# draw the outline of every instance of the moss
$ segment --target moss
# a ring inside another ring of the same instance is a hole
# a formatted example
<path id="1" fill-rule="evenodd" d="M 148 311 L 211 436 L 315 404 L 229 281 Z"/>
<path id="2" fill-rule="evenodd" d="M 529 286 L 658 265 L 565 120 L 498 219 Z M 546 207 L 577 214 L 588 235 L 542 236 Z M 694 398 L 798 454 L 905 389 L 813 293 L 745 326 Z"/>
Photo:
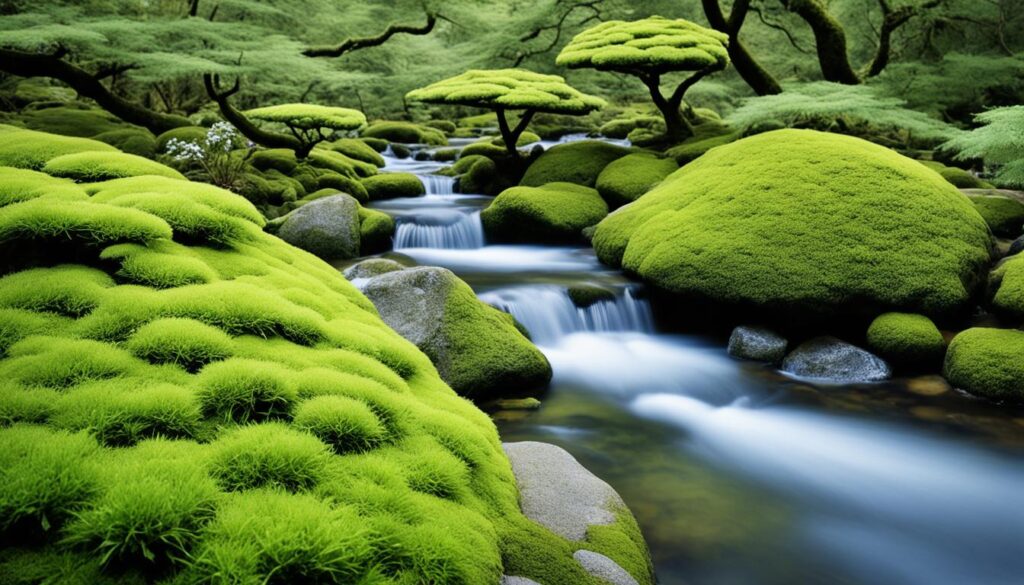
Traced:
<path id="1" fill-rule="evenodd" d="M 366 123 L 365 116 L 357 110 L 346 108 L 325 106 L 312 104 L 291 103 L 257 108 L 246 111 L 245 115 L 251 119 L 279 123 L 294 128 L 306 130 L 316 130 L 322 128 L 327 128 L 337 130 L 356 130 Z"/>
<path id="2" fill-rule="evenodd" d="M 203 284 L 217 279 L 216 273 L 202 260 L 189 254 L 170 242 L 161 242 L 147 246 L 136 244 L 120 244 L 107 247 L 100 253 L 100 259 L 120 264 L 120 268 L 113 275 L 121 281 L 157 288 L 171 288 L 193 284 Z"/>
<path id="3" fill-rule="evenodd" d="M 39 313 L 46 312 L 72 317 L 80 317 L 88 313 L 100 304 L 108 289 L 114 285 L 113 280 L 103 271 L 76 265 L 68 265 L 49 268 L 37 268 L 9 274 L 0 279 L 0 307 L 20 309 Z"/>
<path id="4" fill-rule="evenodd" d="M 28 129 L 43 132 L 60 135 L 86 138 L 113 131 L 135 128 L 126 124 L 111 114 L 99 109 L 83 109 L 72 107 L 61 106 L 35 110 L 27 110 L 21 114 L 20 119 Z"/>
<path id="5" fill-rule="evenodd" d="M 665 127 L 663 119 L 657 116 L 642 115 L 626 118 L 620 118 L 612 120 L 602 125 L 599 129 L 599 133 L 606 137 L 616 139 L 624 139 L 636 130 L 641 129 L 647 130 L 656 133 L 664 133 Z"/>
<path id="6" fill-rule="evenodd" d="M 202 418 L 199 403 L 191 389 L 169 384 L 140 385 L 138 381 L 113 381 L 83 385 L 61 397 L 50 417 L 51 425 L 70 431 L 86 430 L 101 443 L 108 446 L 130 446 L 150 437 L 183 438 L 194 438 Z"/>
<path id="7" fill-rule="evenodd" d="M 584 114 L 604 106 L 604 100 L 582 93 L 568 85 L 561 76 L 536 73 L 522 69 L 502 69 L 498 70 L 471 70 L 458 75 L 409 92 L 406 96 L 407 100 L 435 103 L 506 110 L 525 110 L 563 114 Z"/>
<path id="8" fill-rule="evenodd" d="M 312 435 L 280 423 L 267 423 L 239 427 L 227 432 L 212 445 L 213 451 L 210 464 L 211 473 L 227 491 L 235 491 L 266 487 L 278 488 L 290 491 L 304 491 L 312 488 L 325 477 L 330 458 L 330 452 L 325 444 Z"/>
<path id="9" fill-rule="evenodd" d="M 596 183 L 597 190 L 612 208 L 628 204 L 637 199 L 678 169 L 678 165 L 671 159 L 666 159 L 647 154 L 638 153 L 625 156 L 609 164 L 598 177 Z"/>
<path id="10" fill-rule="evenodd" d="M 992 293 L 992 305 L 997 312 L 1010 319 L 1024 320 L 1024 256 L 1018 254 L 1005 260 L 992 271 L 989 281 L 989 288 Z"/>
<path id="11" fill-rule="evenodd" d="M 981 180 L 969 172 L 959 168 L 946 166 L 940 162 L 934 161 L 919 161 L 924 165 L 940 174 L 944 179 L 958 188 L 967 189 L 988 189 L 995 188 L 991 184 Z"/>
<path id="12" fill-rule="evenodd" d="M 600 221 L 608 214 L 608 206 L 595 190 L 570 183 L 553 183 L 540 187 L 514 187 L 503 192 L 482 212 L 481 217 L 488 237 L 503 241 L 552 242 L 571 242 L 581 240 L 581 230 Z"/>
<path id="13" fill-rule="evenodd" d="M 461 176 L 459 184 L 461 193 L 479 193 L 486 194 L 494 191 L 493 186 L 501 181 L 496 163 L 490 159 L 485 157 L 481 157 L 473 160 L 465 174 Z M 465 159 L 460 159 L 460 163 Z"/>
<path id="14" fill-rule="evenodd" d="M 95 151 L 113 153 L 118 152 L 114 147 L 99 141 L 82 138 L 61 136 L 0 125 L 0 166 L 6 166 L 29 169 L 40 170 L 49 160 L 63 155 Z"/>
<path id="15" fill-rule="evenodd" d="M 307 430 L 318 437 L 340 454 L 366 451 L 374 448 L 386 439 L 387 431 L 369 405 L 356 399 L 327 395 L 313 398 L 304 402 L 296 409 L 294 423 L 296 427 Z"/>
<path id="16" fill-rule="evenodd" d="M 363 140 L 350 138 L 342 138 L 330 143 L 327 147 L 334 151 L 353 159 L 379 167 L 385 166 L 385 159 L 372 147 Z"/>
<path id="17" fill-rule="evenodd" d="M 457 130 L 458 126 L 453 122 L 449 120 L 431 120 L 424 123 L 425 126 L 437 129 L 448 135 L 452 134 Z"/>
<path id="18" fill-rule="evenodd" d="M 315 167 L 352 177 L 368 177 L 377 174 L 377 165 L 350 158 L 342 153 L 324 148 L 319 148 L 312 151 L 308 158 L 308 162 Z"/>
<path id="19" fill-rule="evenodd" d="M 381 138 L 365 137 L 365 136 L 358 139 L 378 153 L 382 153 L 386 151 L 390 144 L 387 140 Z"/>
<path id="20" fill-rule="evenodd" d="M 460 149 L 456 148 L 445 148 L 433 152 L 431 159 L 440 162 L 452 162 L 457 160 L 462 153 Z"/>
<path id="21" fill-rule="evenodd" d="M 521 185 L 535 187 L 555 182 L 565 182 L 574 183 L 588 187 L 594 187 L 598 177 L 603 169 L 611 163 L 628 154 L 628 149 L 598 141 L 582 141 L 552 147 L 531 164 L 521 181 Z"/>
<path id="22" fill-rule="evenodd" d="M 384 173 L 361 180 L 365 188 L 371 201 L 402 197 L 418 197 L 425 193 L 424 185 L 416 175 L 409 173 Z"/>
<path id="23" fill-rule="evenodd" d="M 493 139 L 485 139 L 470 144 L 463 148 L 461 152 L 461 158 L 473 156 L 482 156 L 493 159 L 507 156 L 507 150 L 502 146 L 495 143 Z"/>
<path id="24" fill-rule="evenodd" d="M 149 175 L 162 176 L 177 179 L 185 179 L 181 173 L 171 168 L 146 158 L 130 154 L 114 152 L 83 152 L 63 155 L 49 160 L 42 170 L 53 176 L 68 178 L 82 182 L 93 182 L 119 178 Z"/>
<path id="25" fill-rule="evenodd" d="M 156 154 L 156 140 L 152 133 L 144 129 L 125 129 L 121 130 L 112 130 L 93 136 L 94 140 L 109 144 L 126 153 L 147 158 L 153 158 Z"/>
<path id="26" fill-rule="evenodd" d="M 308 202 L 317 198 L 324 196 L 323 191 L 328 191 L 332 193 L 342 192 L 350 195 L 362 204 L 369 201 L 369 195 L 366 188 L 360 181 L 344 175 L 328 171 L 322 173 L 317 177 L 314 190 L 310 191 L 306 197 L 301 200 L 304 202 Z M 317 192 L 321 192 L 318 196 L 314 196 Z"/>
<path id="27" fill-rule="evenodd" d="M 168 143 L 172 140 L 176 140 L 200 144 L 204 142 L 208 132 L 207 128 L 199 126 L 184 126 L 169 130 L 156 137 L 156 152 L 161 153 L 165 152 Z"/>
<path id="28" fill-rule="evenodd" d="M 635 203 L 612 214 L 598 226 L 593 242 L 601 261 L 626 268 L 667 291 L 736 303 L 803 311 L 841 312 L 894 309 L 933 314 L 953 312 L 966 305 L 991 254 L 988 229 L 967 198 L 931 171 L 886 149 L 855 138 L 801 130 L 784 130 L 757 135 L 714 150 L 679 171 Z"/>
<path id="29" fill-rule="evenodd" d="M 666 154 L 674 159 L 680 166 L 685 165 L 697 159 L 713 148 L 731 143 L 740 139 L 742 135 L 737 132 L 706 138 L 694 138 L 667 150 Z"/>
<path id="30" fill-rule="evenodd" d="M 286 149 L 262 149 L 254 152 L 250 160 L 250 164 L 257 169 L 261 171 L 266 171 L 272 169 L 289 176 L 293 172 L 298 164 L 298 162 L 293 151 Z"/>
<path id="31" fill-rule="evenodd" d="M 414 144 L 424 144 L 438 146 L 447 145 L 447 139 L 443 133 L 436 129 L 407 122 L 389 121 L 381 121 L 370 124 L 362 133 L 363 138 L 372 138 L 383 139 L 393 143 Z"/>
<path id="32" fill-rule="evenodd" d="M 1024 331 L 983 328 L 972 328 L 958 334 L 951 342 L 945 359 L 944 374 L 951 384 L 974 394 L 998 400 L 1007 399 L 1017 401 L 1024 399 Z"/>
<path id="33" fill-rule="evenodd" d="M 989 226 L 993 234 L 999 237 L 1010 238 L 1015 238 L 1024 233 L 1024 204 L 1015 199 L 998 195 L 991 196 L 987 195 L 970 195 L 970 200 Z"/>
<path id="34" fill-rule="evenodd" d="M 88 194 L 80 187 L 68 180 L 55 178 L 40 172 L 6 167 L 0 167 L 0 207 L 10 204 L 37 198 L 72 200 L 82 201 L 88 198 Z"/>
<path id="35" fill-rule="evenodd" d="M 169 363 L 178 365 L 189 371 L 195 372 L 211 362 L 226 359 L 232 355 L 233 345 L 231 338 L 219 329 L 193 319 L 181 318 L 162 318 L 148 323 L 135 332 L 125 345 L 133 354 L 152 363 Z"/>
<path id="36" fill-rule="evenodd" d="M 868 346 L 875 352 L 894 363 L 912 366 L 919 366 L 939 363 L 945 351 L 945 341 L 941 333 L 931 320 L 922 315 L 902 313 L 886 313 L 874 319 L 867 332 Z"/>
<path id="37" fill-rule="evenodd" d="M 359 211 L 360 227 L 360 255 L 367 255 L 382 252 L 390 249 L 396 226 L 393 218 L 385 213 L 377 210 L 360 207 Z"/>
<path id="38" fill-rule="evenodd" d="M 612 290 L 599 286 L 586 284 L 570 286 L 567 291 L 570 298 L 575 305 L 579 307 L 587 307 L 602 301 L 611 301 L 615 299 L 615 294 Z"/>
<path id="39" fill-rule="evenodd" d="M 254 360 L 242 359 L 230 359 L 208 365 L 201 371 L 199 395 L 205 413 L 228 421 L 243 422 L 288 417 L 296 398 L 295 390 L 289 380 L 286 369 Z M 204 351 L 199 341 L 193 347 L 194 351 Z"/>

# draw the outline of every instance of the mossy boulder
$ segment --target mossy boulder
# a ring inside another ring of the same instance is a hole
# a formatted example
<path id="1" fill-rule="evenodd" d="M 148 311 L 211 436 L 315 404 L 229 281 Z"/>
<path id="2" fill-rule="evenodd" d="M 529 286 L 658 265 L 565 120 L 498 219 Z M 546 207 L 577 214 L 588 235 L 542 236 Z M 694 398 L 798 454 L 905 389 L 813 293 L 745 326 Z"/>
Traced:
<path id="1" fill-rule="evenodd" d="M 67 178 L 82 182 L 94 182 L 120 178 L 152 175 L 184 180 L 184 176 L 174 169 L 149 159 L 121 152 L 101 152 L 91 151 L 63 155 L 49 160 L 43 168 L 42 171 L 53 176 Z"/>
<path id="2" fill-rule="evenodd" d="M 126 153 L 152 159 L 156 154 L 156 140 L 152 133 L 144 129 L 130 129 L 114 130 L 95 135 L 93 139 L 113 146 Z"/>
<path id="3" fill-rule="evenodd" d="M 754 136 L 713 150 L 677 172 L 633 204 L 616 211 L 599 224 L 592 242 L 601 261 L 623 267 L 665 291 L 758 308 L 800 313 L 856 313 L 904 310 L 932 315 L 958 311 L 968 305 L 991 255 L 989 229 L 968 199 L 930 170 L 885 148 L 855 138 L 806 130 L 783 130 Z"/>
<path id="4" fill-rule="evenodd" d="M 111 131 L 138 128 L 125 123 L 113 115 L 98 109 L 84 109 L 73 107 L 61 106 L 22 112 L 20 118 L 26 128 L 47 133 L 87 138 Z"/>
<path id="5" fill-rule="evenodd" d="M 1016 199 L 999 195 L 980 195 L 970 194 L 969 197 L 977 210 L 985 220 L 994 235 L 1004 238 L 1015 238 L 1024 233 L 1024 204 Z"/>
<path id="6" fill-rule="evenodd" d="M 85 138 L 62 136 L 0 124 L 0 166 L 39 170 L 50 160 L 63 155 L 87 152 L 103 152 L 118 153 L 117 149 L 105 143 Z"/>
<path id="7" fill-rule="evenodd" d="M 383 167 L 385 164 L 383 157 L 372 147 L 363 140 L 348 138 L 342 138 L 329 144 L 328 148 L 334 151 L 342 154 L 352 159 L 375 165 L 377 167 Z"/>
<path id="8" fill-rule="evenodd" d="M 560 243 L 580 241 L 582 229 L 600 222 L 608 213 L 608 206 L 596 190 L 571 183 L 552 183 L 539 187 L 515 187 L 502 191 L 481 214 L 484 228 L 489 238 L 499 241 Z"/>
<path id="9" fill-rule="evenodd" d="M 334 260 L 353 258 L 360 254 L 360 235 L 359 203 L 347 194 L 337 194 L 311 201 L 285 216 L 277 232 L 278 237 L 291 244 L 325 259 Z"/>
<path id="10" fill-rule="evenodd" d="M 945 359 L 944 374 L 952 385 L 977 395 L 999 400 L 1024 401 L 1024 331 L 987 328 L 972 328 L 959 333 L 950 343 Z"/>
<path id="11" fill-rule="evenodd" d="M 568 287 L 567 292 L 573 304 L 578 307 L 585 308 L 602 301 L 614 301 L 616 297 L 615 292 L 611 289 L 596 285 L 588 284 L 579 284 Z"/>
<path id="12" fill-rule="evenodd" d="M 403 197 L 417 197 L 425 194 L 425 188 L 422 182 L 416 175 L 409 173 L 382 173 L 374 176 L 362 179 L 362 183 L 371 201 Z"/>
<path id="13" fill-rule="evenodd" d="M 365 186 L 357 179 L 331 171 L 321 171 L 315 175 L 314 193 L 318 191 L 329 190 L 339 191 L 351 195 L 361 203 L 369 202 L 370 198 Z"/>
<path id="14" fill-rule="evenodd" d="M 394 219 L 386 213 L 372 209 L 360 207 L 359 211 L 360 229 L 360 255 L 367 255 L 383 252 L 392 248 L 392 238 L 395 232 L 396 225 Z"/>
<path id="15" fill-rule="evenodd" d="M 679 168 L 673 159 L 661 158 L 650 154 L 638 153 L 625 156 L 609 164 L 598 177 L 596 183 L 597 190 L 610 206 L 617 207 L 630 203 L 647 192 Z"/>
<path id="16" fill-rule="evenodd" d="M 360 288 L 374 304 L 385 321 L 404 337 L 415 344 L 431 358 L 442 378 L 460 394 L 479 401 L 541 388 L 550 380 L 551 370 L 546 358 L 516 328 L 512 317 L 480 301 L 470 287 L 445 268 L 421 267 L 385 273 L 360 284 Z"/>
<path id="17" fill-rule="evenodd" d="M 734 142 L 742 137 L 741 133 L 736 132 L 703 138 L 696 137 L 666 150 L 666 154 L 674 159 L 680 166 L 685 165 L 695 160 L 713 148 Z"/>
<path id="18" fill-rule="evenodd" d="M 362 137 L 383 139 L 393 143 L 412 144 L 424 144 L 436 146 L 442 146 L 447 144 L 447 139 L 444 133 L 437 129 L 408 122 L 392 121 L 382 121 L 373 123 L 362 131 Z"/>
<path id="19" fill-rule="evenodd" d="M 988 189 L 993 188 L 993 185 L 980 179 L 971 173 L 963 169 L 948 166 L 936 161 L 919 161 L 924 165 L 940 174 L 943 178 L 956 187 L 964 189 Z"/>
<path id="20" fill-rule="evenodd" d="M 867 339 L 869 348 L 884 358 L 896 364 L 911 366 L 922 366 L 938 364 L 942 359 L 946 346 L 943 336 L 932 320 L 922 315 L 891 312 L 878 316 L 871 324 L 867 332 Z"/>
<path id="21" fill-rule="evenodd" d="M 600 173 L 611 163 L 628 154 L 629 149 L 598 141 L 580 141 L 555 146 L 548 150 L 530 165 L 520 183 L 522 186 L 536 187 L 555 182 L 565 182 L 574 183 L 593 188 Z"/>

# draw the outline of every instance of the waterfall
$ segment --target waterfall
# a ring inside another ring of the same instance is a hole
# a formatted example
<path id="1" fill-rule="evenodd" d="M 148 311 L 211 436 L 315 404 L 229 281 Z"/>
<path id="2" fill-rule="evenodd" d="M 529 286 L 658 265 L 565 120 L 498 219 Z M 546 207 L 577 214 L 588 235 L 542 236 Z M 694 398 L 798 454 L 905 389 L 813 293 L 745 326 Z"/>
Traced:
<path id="1" fill-rule="evenodd" d="M 511 314 L 529 331 L 534 342 L 540 345 L 551 344 L 572 333 L 589 332 L 654 332 L 653 318 L 648 303 L 644 300 L 635 298 L 629 289 L 625 289 L 623 294 L 613 299 L 598 301 L 587 307 L 576 307 L 565 289 L 553 286 L 529 286 L 492 291 L 481 294 L 480 298 L 489 304 Z"/>
<path id="2" fill-rule="evenodd" d="M 398 217 L 393 249 L 398 250 L 411 248 L 458 249 L 476 249 L 484 246 L 484 234 L 479 211 L 469 213 L 427 214 L 422 215 Z"/>
<path id="3" fill-rule="evenodd" d="M 455 178 L 446 176 L 433 174 L 416 174 L 422 183 L 423 183 L 426 195 L 433 195 L 446 196 L 455 194 Z"/>

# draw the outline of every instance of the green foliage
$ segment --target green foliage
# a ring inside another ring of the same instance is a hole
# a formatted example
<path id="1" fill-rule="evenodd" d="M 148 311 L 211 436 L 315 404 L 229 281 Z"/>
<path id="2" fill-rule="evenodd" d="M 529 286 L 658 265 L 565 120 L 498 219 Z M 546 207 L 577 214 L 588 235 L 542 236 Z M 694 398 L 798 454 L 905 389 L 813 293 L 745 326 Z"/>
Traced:
<path id="1" fill-rule="evenodd" d="M 136 244 L 119 244 L 105 248 L 100 255 L 100 260 L 107 260 L 120 263 L 120 268 L 114 275 L 120 279 L 127 282 L 157 288 L 166 288 L 211 282 L 217 279 L 216 273 L 202 260 L 183 251 L 179 245 L 162 241 L 148 246 Z"/>
<path id="2" fill-rule="evenodd" d="M 361 112 L 352 109 L 311 104 L 293 103 L 295 104 L 283 104 L 252 109 L 245 112 L 246 116 L 251 119 L 279 123 L 293 128 L 305 130 L 316 130 L 324 128 L 343 131 L 358 129 L 366 123 L 366 118 Z"/>
<path id="3" fill-rule="evenodd" d="M 1024 331 L 983 328 L 972 328 L 958 334 L 951 342 L 945 359 L 944 374 L 952 385 L 977 395 L 998 400 L 1021 400 L 1024 396 Z"/>
<path id="4" fill-rule="evenodd" d="M 443 133 L 436 129 L 406 122 L 390 121 L 379 121 L 373 123 L 362 131 L 362 136 L 366 138 L 386 140 L 390 142 L 408 144 L 424 144 L 438 146 L 447 145 L 447 139 Z"/>
<path id="5" fill-rule="evenodd" d="M 632 205 L 623 208 L 599 224 L 593 242 L 601 261 L 622 266 L 663 289 L 730 302 L 794 310 L 854 312 L 892 308 L 937 315 L 961 308 L 969 300 L 990 255 L 989 230 L 966 197 L 932 171 L 889 150 L 855 138 L 802 130 L 784 130 L 757 135 L 713 150 L 688 165 Z"/>
<path id="6" fill-rule="evenodd" d="M 156 152 L 162 153 L 166 152 L 167 146 L 172 140 L 175 140 L 187 143 L 202 143 L 206 138 L 208 129 L 200 126 L 183 126 L 165 132 L 156 137 Z"/>
<path id="7" fill-rule="evenodd" d="M 88 313 L 101 303 L 107 289 L 114 285 L 113 280 L 102 271 L 78 265 L 68 265 L 45 269 L 31 269 L 6 275 L 0 279 L 0 307 L 22 309 L 35 312 L 48 312 L 73 317 L 80 317 Z"/>
<path id="8" fill-rule="evenodd" d="M 21 168 L 39 170 L 50 160 L 62 155 L 97 151 L 101 152 L 116 153 L 116 148 L 102 142 L 83 138 L 61 136 L 17 128 L 0 124 L 0 165 Z"/>
<path id="9" fill-rule="evenodd" d="M 138 129 L 126 124 L 107 112 L 97 109 L 84 109 L 72 107 L 53 107 L 41 109 L 25 111 L 18 117 L 28 129 L 47 133 L 86 138 L 95 138 L 99 135 L 111 132 Z"/>
<path id="10" fill-rule="evenodd" d="M 93 136 L 94 140 L 109 144 L 126 153 L 146 158 L 154 158 L 156 154 L 156 138 L 146 129 L 124 129 L 122 130 L 112 130 Z"/>
<path id="11" fill-rule="evenodd" d="M 416 175 L 409 173 L 384 173 L 365 178 L 361 182 L 366 190 L 369 200 L 373 201 L 401 197 L 418 197 L 425 193 L 424 185 Z"/>
<path id="12" fill-rule="evenodd" d="M 957 158 L 961 160 L 981 159 L 993 174 L 993 182 L 1002 187 L 1024 189 L 1024 120 L 1024 105 L 994 109 L 977 115 L 975 120 L 983 126 L 972 131 L 958 136 L 946 143 L 943 147 L 957 152 Z"/>
<path id="13" fill-rule="evenodd" d="M 296 409 L 294 420 L 295 427 L 307 430 L 318 437 L 340 454 L 355 452 L 361 452 L 372 449 L 385 440 L 386 430 L 371 408 L 366 404 L 356 399 L 329 395 L 312 398 L 304 402 Z"/>
<path id="14" fill-rule="evenodd" d="M 945 341 L 941 333 L 932 321 L 923 315 L 893 312 L 883 314 L 874 319 L 867 331 L 867 340 L 870 348 L 883 357 L 896 363 L 908 365 L 924 365 L 937 364 L 945 351 Z"/>
<path id="15" fill-rule="evenodd" d="M 227 491 L 238 491 L 263 487 L 276 488 L 292 491 L 304 491 L 312 488 L 324 478 L 330 458 L 330 452 L 325 444 L 312 435 L 280 423 L 265 423 L 238 427 L 225 433 L 215 444 L 210 464 L 212 474 Z"/>
<path id="16" fill-rule="evenodd" d="M 593 188 L 601 171 L 611 163 L 630 153 L 628 149 L 598 141 L 582 141 L 555 146 L 548 150 L 529 166 L 520 184 L 524 186 L 539 187 L 549 183 L 560 182 L 574 183 Z"/>
<path id="17" fill-rule="evenodd" d="M 151 160 L 139 156 L 117 152 L 82 152 L 59 156 L 49 160 L 42 170 L 52 176 L 68 178 L 81 182 L 95 182 L 119 178 L 151 175 L 168 177 L 174 179 L 185 179 L 183 175 L 176 170 Z"/>
<path id="18" fill-rule="evenodd" d="M 955 128 L 923 113 L 908 109 L 900 98 L 882 97 L 874 87 L 867 85 L 854 86 L 825 82 L 815 82 L 788 86 L 782 94 L 747 98 L 740 107 L 726 118 L 732 126 L 747 130 L 769 121 L 780 122 L 788 127 L 812 129 L 847 134 L 886 144 L 934 146 L 956 135 Z"/>
<path id="19" fill-rule="evenodd" d="M 407 99 L 413 101 L 505 110 L 528 110 L 539 112 L 580 115 L 603 107 L 606 103 L 602 99 L 582 93 L 568 85 L 562 77 L 555 75 L 544 75 L 521 69 L 503 69 L 499 70 L 471 70 L 459 75 L 407 93 Z"/>
<path id="20" fill-rule="evenodd" d="M 729 61 L 727 49 L 728 35 L 681 19 L 673 20 L 654 16 L 645 19 L 632 21 L 609 21 L 603 22 L 577 35 L 562 50 L 556 60 L 557 65 L 575 68 L 590 68 L 634 74 L 640 72 L 661 73 L 669 71 L 694 71 L 706 69 L 719 70 L 725 68 Z"/>
<path id="21" fill-rule="evenodd" d="M 84 430 L 95 436 L 100 443 L 109 446 L 129 446 L 149 437 L 190 438 L 195 435 L 201 420 L 200 408 L 193 392 L 189 389 L 168 384 L 142 385 L 136 380 L 124 380 L 81 385 L 63 396 L 55 408 L 50 421 L 54 426 L 71 431 Z"/>
<path id="22" fill-rule="evenodd" d="M 1000 195 L 984 195 L 972 193 L 969 197 L 977 210 L 988 224 L 994 235 L 1006 238 L 1016 238 L 1024 232 L 1024 205 L 1018 200 Z"/>
<path id="23" fill-rule="evenodd" d="M 574 242 L 581 240 L 581 230 L 600 221 L 608 214 L 608 206 L 598 193 L 593 189 L 570 183 L 550 183 L 541 187 L 514 187 L 504 191 L 480 214 L 484 227 L 489 237 L 499 241 L 517 241 L 549 243 Z"/>
<path id="24" fill-rule="evenodd" d="M 672 158 L 659 158 L 651 154 L 639 153 L 625 156 L 607 165 L 598 177 L 596 183 L 597 190 L 610 206 L 617 207 L 630 203 L 637 199 L 679 168 Z"/>

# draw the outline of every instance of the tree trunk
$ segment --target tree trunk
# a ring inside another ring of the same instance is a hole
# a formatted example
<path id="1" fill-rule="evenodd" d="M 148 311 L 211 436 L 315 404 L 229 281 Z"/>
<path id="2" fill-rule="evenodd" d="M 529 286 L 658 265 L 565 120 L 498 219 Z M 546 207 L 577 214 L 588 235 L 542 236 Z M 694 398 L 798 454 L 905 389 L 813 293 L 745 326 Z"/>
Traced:
<path id="1" fill-rule="evenodd" d="M 666 141 L 674 144 L 681 142 L 693 135 L 693 129 L 680 110 L 682 94 L 678 99 L 666 99 L 660 90 L 660 76 L 654 75 L 642 78 L 648 88 L 653 101 L 663 117 L 666 128 L 665 137 Z"/>
<path id="2" fill-rule="evenodd" d="M 801 17 L 810 27 L 814 35 L 820 68 L 824 78 L 828 81 L 851 85 L 856 85 L 862 82 L 850 63 L 848 54 L 844 28 L 830 13 L 821 0 L 780 0 L 783 6 L 789 11 Z"/>
<path id="3" fill-rule="evenodd" d="M 535 112 L 532 110 L 525 110 L 515 128 L 510 127 L 506 115 L 506 110 L 500 107 L 496 112 L 500 131 L 506 150 L 511 157 L 515 158 L 519 158 L 519 152 L 517 146 L 519 139 L 531 120 Z"/>
<path id="4" fill-rule="evenodd" d="M 92 99 L 102 108 L 126 122 L 145 127 L 157 135 L 175 128 L 192 125 L 188 119 L 180 116 L 159 113 L 129 101 L 112 93 L 93 76 L 84 70 L 63 60 L 63 54 L 44 55 L 0 48 L 0 71 L 23 77 L 46 77 L 56 79 L 68 85 L 82 96 Z"/>
<path id="5" fill-rule="evenodd" d="M 229 97 L 239 90 L 239 84 L 237 80 L 232 88 L 226 91 L 219 91 L 218 86 L 218 78 L 210 74 L 204 74 L 203 78 L 205 88 L 209 97 L 217 103 L 222 117 L 234 126 L 244 136 L 256 144 L 269 148 L 281 148 L 293 150 L 299 159 L 304 159 L 316 143 L 307 143 L 294 136 L 267 131 L 260 128 L 230 104 Z"/>
<path id="6" fill-rule="evenodd" d="M 729 35 L 729 41 L 728 52 L 733 66 L 741 77 L 757 95 L 771 95 L 781 93 L 782 89 L 778 82 L 756 59 L 748 50 L 739 38 L 739 33 L 749 8 L 749 0 L 739 0 L 734 3 L 728 21 L 725 17 L 718 0 L 702 0 L 705 15 L 713 28 Z"/>

